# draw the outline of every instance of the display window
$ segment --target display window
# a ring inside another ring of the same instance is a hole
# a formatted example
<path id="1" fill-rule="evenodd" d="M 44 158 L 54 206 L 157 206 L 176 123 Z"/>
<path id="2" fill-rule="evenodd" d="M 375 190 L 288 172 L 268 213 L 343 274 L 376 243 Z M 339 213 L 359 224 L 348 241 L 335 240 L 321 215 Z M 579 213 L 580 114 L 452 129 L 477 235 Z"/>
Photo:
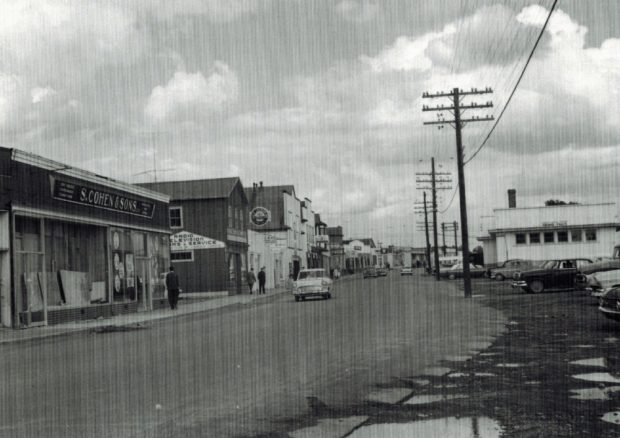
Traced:
<path id="1" fill-rule="evenodd" d="M 16 306 L 18 310 L 21 325 L 35 325 L 44 324 L 46 320 L 46 312 L 44 292 L 45 288 L 45 274 L 42 268 L 43 264 L 42 221 L 35 218 L 15 216 L 14 232 L 15 252 L 14 265 L 16 300 Z"/>

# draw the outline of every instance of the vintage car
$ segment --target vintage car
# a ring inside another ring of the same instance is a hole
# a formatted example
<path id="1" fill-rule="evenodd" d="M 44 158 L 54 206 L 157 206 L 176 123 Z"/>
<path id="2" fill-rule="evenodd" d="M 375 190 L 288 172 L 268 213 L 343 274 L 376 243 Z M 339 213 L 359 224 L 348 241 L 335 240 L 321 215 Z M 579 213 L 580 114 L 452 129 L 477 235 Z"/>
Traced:
<path id="1" fill-rule="evenodd" d="M 539 293 L 549 289 L 573 289 L 579 286 L 583 276 L 580 269 L 592 263 L 591 259 L 558 259 L 543 262 L 538 268 L 516 273 L 512 285 L 513 288 L 518 287 L 526 292 Z"/>
<path id="2" fill-rule="evenodd" d="M 489 278 L 494 279 L 498 281 L 503 281 L 506 279 L 512 279 L 515 273 L 531 269 L 535 266 L 534 262 L 528 260 L 516 259 L 510 259 L 502 263 L 498 266 L 494 268 L 489 270 Z"/>
<path id="3" fill-rule="evenodd" d="M 309 297 L 321 297 L 325 299 L 331 298 L 332 281 L 329 277 L 328 273 L 323 269 L 306 269 L 300 271 L 294 284 L 293 293 L 295 301 L 302 301 Z"/>
<path id="4" fill-rule="evenodd" d="M 369 278 L 377 277 L 378 275 L 377 271 L 374 267 L 370 267 L 363 270 L 363 277 L 364 279 Z"/>
<path id="5" fill-rule="evenodd" d="M 463 277 L 463 263 L 457 263 L 450 268 L 446 270 L 440 270 L 440 278 L 447 278 L 451 280 Z M 469 269 L 471 278 L 482 277 L 485 275 L 486 270 L 482 267 L 478 267 L 472 264 L 471 263 Z"/>
<path id="6" fill-rule="evenodd" d="M 383 276 L 387 276 L 388 274 L 388 270 L 385 268 L 378 268 L 377 271 L 377 276 L 381 277 Z"/>
<path id="7" fill-rule="evenodd" d="M 406 275 L 413 275 L 413 271 L 411 267 L 403 267 L 402 269 L 401 267 L 400 274 L 401 276 Z"/>
<path id="8" fill-rule="evenodd" d="M 620 270 L 609 270 L 594 273 L 586 276 L 585 281 L 585 290 L 589 291 L 593 297 L 597 298 L 601 297 L 612 288 L 620 287 Z"/>
<path id="9" fill-rule="evenodd" d="M 600 299 L 599 310 L 602 314 L 608 318 L 613 320 L 620 321 L 620 287 L 615 287 L 608 290 Z"/>

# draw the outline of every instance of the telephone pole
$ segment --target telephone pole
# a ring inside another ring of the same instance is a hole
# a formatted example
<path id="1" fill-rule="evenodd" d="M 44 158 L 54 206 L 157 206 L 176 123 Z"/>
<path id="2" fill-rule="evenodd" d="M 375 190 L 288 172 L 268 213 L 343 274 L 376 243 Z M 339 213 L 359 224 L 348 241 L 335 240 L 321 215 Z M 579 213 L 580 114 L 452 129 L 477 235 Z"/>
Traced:
<path id="1" fill-rule="evenodd" d="M 438 186 L 437 183 L 450 183 L 453 181 L 448 177 L 451 173 L 441 172 L 436 172 L 435 167 L 435 160 L 433 156 L 431 159 L 431 173 L 417 172 L 416 176 L 422 175 L 426 177 L 430 176 L 431 180 L 425 179 L 416 179 L 416 183 L 430 183 L 431 187 L 418 187 L 418 189 L 427 190 L 430 188 L 432 196 L 433 233 L 434 259 L 436 281 L 440 279 L 439 249 L 438 240 L 437 207 L 437 190 L 450 190 L 452 187 Z M 437 178 L 438 175 L 444 177 Z"/>
<path id="2" fill-rule="evenodd" d="M 458 223 L 459 222 L 456 221 L 452 222 L 442 222 L 442 231 L 444 234 L 444 248 L 445 248 L 449 247 L 445 245 L 445 233 L 454 232 L 454 242 L 455 254 L 458 255 L 457 233 L 458 227 Z"/>
<path id="3" fill-rule="evenodd" d="M 471 286 L 471 277 L 469 268 L 470 262 L 468 239 L 468 229 L 466 205 L 466 200 L 462 138 L 462 128 L 468 123 L 487 121 L 495 120 L 492 115 L 483 117 L 473 116 L 468 119 L 461 117 L 463 112 L 467 110 L 476 110 L 484 108 L 489 108 L 493 106 L 491 100 L 483 104 L 473 103 L 463 104 L 462 99 L 466 96 L 488 94 L 494 92 L 488 87 L 483 90 L 473 88 L 469 91 L 464 91 L 456 87 L 451 90 L 453 91 L 433 93 L 424 92 L 422 97 L 427 99 L 434 98 L 447 98 L 451 100 L 451 106 L 440 105 L 435 107 L 423 106 L 422 111 L 437 111 L 437 121 L 429 122 L 424 122 L 425 125 L 438 125 L 439 129 L 443 128 L 445 124 L 452 126 L 456 132 L 457 165 L 458 169 L 459 198 L 460 204 L 461 228 L 464 292 L 466 299 L 472 296 Z M 444 111 L 448 112 L 455 117 L 451 120 L 446 120 L 443 115 Z"/>
<path id="4" fill-rule="evenodd" d="M 431 265 L 430 252 L 431 250 L 429 236 L 429 230 L 428 217 L 427 204 L 426 193 L 424 190 L 423 195 L 423 203 L 424 225 L 426 241 L 426 257 L 427 267 L 429 270 Z M 417 206 L 415 209 L 418 210 Z"/>
<path id="5" fill-rule="evenodd" d="M 445 230 L 445 223 L 442 222 L 442 249 L 443 255 L 445 258 L 446 254 L 446 249 Z"/>

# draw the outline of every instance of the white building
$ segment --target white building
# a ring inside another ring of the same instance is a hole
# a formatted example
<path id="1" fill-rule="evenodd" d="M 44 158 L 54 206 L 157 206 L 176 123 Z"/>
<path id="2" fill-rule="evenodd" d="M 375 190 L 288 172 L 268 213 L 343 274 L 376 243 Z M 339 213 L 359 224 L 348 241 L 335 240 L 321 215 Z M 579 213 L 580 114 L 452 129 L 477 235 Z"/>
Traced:
<path id="1" fill-rule="evenodd" d="M 542 260 L 571 257 L 580 258 L 591 258 L 601 256 L 610 256 L 614 246 L 618 241 L 617 232 L 620 226 L 615 202 L 599 204 L 577 204 L 535 207 L 494 209 L 492 218 L 487 217 L 488 229 L 478 240 L 482 242 L 486 264 L 501 262 L 510 259 Z M 511 203 L 515 205 L 514 198 Z"/>

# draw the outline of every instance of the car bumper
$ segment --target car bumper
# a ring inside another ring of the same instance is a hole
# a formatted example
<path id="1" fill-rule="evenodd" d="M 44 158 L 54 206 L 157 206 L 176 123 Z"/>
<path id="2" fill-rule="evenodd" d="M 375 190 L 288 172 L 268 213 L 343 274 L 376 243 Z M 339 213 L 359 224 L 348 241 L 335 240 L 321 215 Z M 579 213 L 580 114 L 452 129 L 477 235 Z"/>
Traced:
<path id="1" fill-rule="evenodd" d="M 616 310 L 601 306 L 600 308 L 599 306 L 599 311 L 606 317 L 613 320 L 618 321 L 620 321 L 620 310 Z"/>
<path id="2" fill-rule="evenodd" d="M 329 287 L 325 287 L 323 288 L 301 289 L 296 289 L 292 292 L 294 296 L 303 297 L 314 297 L 323 296 L 330 293 L 330 289 Z"/>
<path id="3" fill-rule="evenodd" d="M 512 288 L 524 288 L 528 287 L 527 282 L 525 281 L 513 281 L 511 285 Z"/>

